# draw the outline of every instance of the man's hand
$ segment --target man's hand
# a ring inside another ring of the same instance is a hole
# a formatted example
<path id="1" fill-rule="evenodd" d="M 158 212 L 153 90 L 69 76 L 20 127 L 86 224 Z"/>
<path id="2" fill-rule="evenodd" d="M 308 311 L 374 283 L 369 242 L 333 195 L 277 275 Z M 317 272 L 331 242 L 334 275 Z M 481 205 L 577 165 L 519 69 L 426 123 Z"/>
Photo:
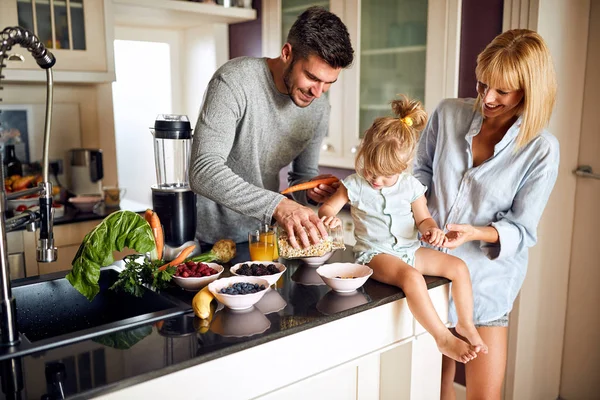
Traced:
<path id="1" fill-rule="evenodd" d="M 447 227 L 448 232 L 446 234 L 447 241 L 443 245 L 443 247 L 451 249 L 457 248 L 466 242 L 471 241 L 475 234 L 475 229 L 472 225 L 464 224 L 448 224 Z"/>
<path id="2" fill-rule="evenodd" d="M 317 203 L 322 203 L 324 202 L 335 193 L 340 184 L 339 181 L 330 185 L 320 184 L 319 186 L 309 190 L 306 192 L 307 197 Z M 314 177 L 311 181 L 324 178 L 333 177 L 333 175 L 329 174 L 325 174 Z"/>
<path id="3" fill-rule="evenodd" d="M 295 248 L 299 248 L 298 237 L 303 247 L 307 248 L 312 243 L 316 244 L 323 238 L 327 238 L 327 231 L 323 223 L 315 213 L 309 208 L 301 205 L 287 198 L 281 201 L 276 208 L 273 215 L 279 226 L 286 230 L 288 235 L 288 239 L 291 245 Z"/>

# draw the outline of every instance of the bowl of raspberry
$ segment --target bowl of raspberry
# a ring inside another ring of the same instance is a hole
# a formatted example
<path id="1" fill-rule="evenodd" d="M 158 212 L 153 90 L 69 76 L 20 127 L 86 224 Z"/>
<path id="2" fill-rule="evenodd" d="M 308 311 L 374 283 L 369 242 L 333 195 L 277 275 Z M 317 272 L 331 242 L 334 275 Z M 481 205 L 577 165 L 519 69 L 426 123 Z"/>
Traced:
<path id="1" fill-rule="evenodd" d="M 254 276 L 262 278 L 268 281 L 270 286 L 276 283 L 277 281 L 286 270 L 286 268 L 282 263 L 263 261 L 250 261 L 236 264 L 230 268 L 231 274 L 235 276 Z"/>
<path id="2" fill-rule="evenodd" d="M 218 278 L 224 270 L 224 267 L 215 263 L 205 263 L 201 262 L 187 261 L 187 262 L 179 264 L 175 273 L 173 276 L 173 281 L 178 285 L 184 289 L 192 291 L 197 291 Z"/>

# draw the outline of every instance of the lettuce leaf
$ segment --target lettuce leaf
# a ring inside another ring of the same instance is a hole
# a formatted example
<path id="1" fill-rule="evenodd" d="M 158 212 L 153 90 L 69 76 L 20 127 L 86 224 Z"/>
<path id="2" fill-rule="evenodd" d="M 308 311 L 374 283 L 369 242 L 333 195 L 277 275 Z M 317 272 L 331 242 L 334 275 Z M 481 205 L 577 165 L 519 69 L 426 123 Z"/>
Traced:
<path id="1" fill-rule="evenodd" d="M 114 263 L 113 252 L 122 250 L 126 247 L 141 253 L 156 251 L 156 246 L 151 227 L 144 218 L 136 213 L 129 211 L 120 210 L 112 213 L 105 218 L 99 225 L 86 235 L 73 260 L 71 272 L 66 277 L 70 284 L 91 302 L 100 289 L 98 283 L 100 275 L 100 268 Z"/>

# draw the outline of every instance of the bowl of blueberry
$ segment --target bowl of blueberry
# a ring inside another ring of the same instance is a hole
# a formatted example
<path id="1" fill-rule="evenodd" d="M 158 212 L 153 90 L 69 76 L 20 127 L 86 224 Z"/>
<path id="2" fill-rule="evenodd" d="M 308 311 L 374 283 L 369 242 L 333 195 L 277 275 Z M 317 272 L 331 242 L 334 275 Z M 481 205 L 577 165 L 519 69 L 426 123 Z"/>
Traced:
<path id="1" fill-rule="evenodd" d="M 235 276 L 254 276 L 262 278 L 269 282 L 269 286 L 275 284 L 282 274 L 286 271 L 286 267 L 280 263 L 264 261 L 266 262 L 257 261 L 259 262 L 245 262 L 236 264 L 230 268 L 231 274 Z"/>
<path id="2" fill-rule="evenodd" d="M 184 289 L 189 290 L 196 291 L 219 278 L 225 267 L 215 263 L 208 263 L 189 261 L 188 262 L 179 264 L 172 279 L 178 285 Z"/>
<path id="3" fill-rule="evenodd" d="M 233 310 L 244 310 L 250 308 L 262 298 L 270 286 L 267 280 L 259 277 L 249 276 L 235 276 L 231 277 L 218 279 L 212 282 L 208 286 L 208 290 L 214 295 L 217 300 L 225 306 Z"/>

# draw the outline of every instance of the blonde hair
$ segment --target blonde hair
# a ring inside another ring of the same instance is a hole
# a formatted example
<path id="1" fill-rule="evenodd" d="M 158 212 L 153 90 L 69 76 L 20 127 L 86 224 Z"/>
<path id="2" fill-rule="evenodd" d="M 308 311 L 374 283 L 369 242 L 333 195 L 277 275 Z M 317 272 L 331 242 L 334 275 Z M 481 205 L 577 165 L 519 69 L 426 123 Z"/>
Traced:
<path id="1" fill-rule="evenodd" d="M 517 115 L 522 117 L 521 127 L 517 139 L 517 149 L 523 147 L 540 134 L 543 129 L 548 125 L 555 102 L 557 87 L 554 68 L 550 53 L 542 37 L 536 32 L 525 29 L 513 29 L 505 32 L 497 36 L 477 57 L 476 75 L 477 79 L 491 87 L 513 90 L 523 90 L 523 99 L 517 109 Z M 482 96 L 478 94 L 475 106 L 481 110 Z"/>
<path id="2" fill-rule="evenodd" d="M 419 133 L 424 128 L 427 121 L 427 115 L 419 101 L 408 99 L 405 95 L 400 98 L 391 102 L 392 109 L 396 117 L 378 117 L 366 132 L 356 156 L 355 167 L 358 174 L 364 177 L 369 176 L 390 176 L 403 172 L 411 163 L 418 140 Z"/>

